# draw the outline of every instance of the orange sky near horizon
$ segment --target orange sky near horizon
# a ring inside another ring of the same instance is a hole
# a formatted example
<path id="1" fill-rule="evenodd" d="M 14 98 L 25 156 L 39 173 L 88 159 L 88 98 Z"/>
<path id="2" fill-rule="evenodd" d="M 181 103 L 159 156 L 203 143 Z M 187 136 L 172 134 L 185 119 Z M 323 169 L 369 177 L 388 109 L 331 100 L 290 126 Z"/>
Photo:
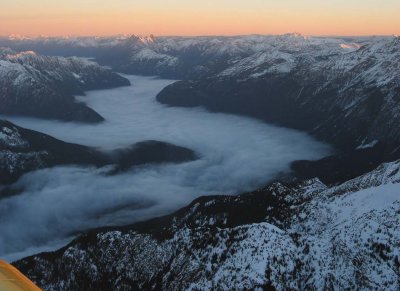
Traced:
<path id="1" fill-rule="evenodd" d="M 297 32 L 308 35 L 385 35 L 400 34 L 400 0 L 300 0 L 282 0 L 278 1 L 258 0 L 213 0 L 194 1 L 186 0 L 149 0 L 145 1 L 125 0 L 62 0 L 58 1 L 48 0 L 0 0 L 0 35 L 16 34 L 29 36 L 44 35 L 52 36 L 67 35 L 104 35 L 125 34 L 186 35 L 230 35 L 253 34 L 278 34 L 290 32 Z"/>

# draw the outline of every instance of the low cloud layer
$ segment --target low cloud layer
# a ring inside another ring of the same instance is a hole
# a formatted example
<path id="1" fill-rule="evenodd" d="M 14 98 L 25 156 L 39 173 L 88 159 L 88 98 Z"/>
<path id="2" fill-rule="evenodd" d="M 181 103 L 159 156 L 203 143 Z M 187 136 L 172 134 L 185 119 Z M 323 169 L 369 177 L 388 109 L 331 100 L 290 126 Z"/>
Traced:
<path id="1" fill-rule="evenodd" d="M 299 159 L 316 159 L 328 153 L 328 147 L 297 131 L 268 125 L 253 119 L 225 114 L 210 113 L 200 108 L 177 108 L 167 107 L 156 102 L 155 95 L 172 81 L 130 76 L 133 87 L 89 92 L 83 100 L 107 119 L 106 123 L 89 125 L 24 118 L 7 118 L 18 125 L 50 134 L 63 140 L 97 147 L 106 150 L 125 147 L 142 140 L 155 139 L 194 149 L 201 158 L 199 160 L 178 165 L 165 165 L 140 167 L 116 176 L 107 176 L 108 168 L 99 169 L 76 167 L 60 167 L 33 172 L 26 175 L 14 186 L 26 188 L 23 194 L 0 201 L 0 257 L 11 260 L 31 252 L 46 245 L 50 246 L 85 229 L 107 225 L 127 224 L 171 211 L 186 204 L 199 195 L 222 194 L 233 194 L 254 189 L 261 186 L 281 172 L 288 171 L 290 162 Z"/>

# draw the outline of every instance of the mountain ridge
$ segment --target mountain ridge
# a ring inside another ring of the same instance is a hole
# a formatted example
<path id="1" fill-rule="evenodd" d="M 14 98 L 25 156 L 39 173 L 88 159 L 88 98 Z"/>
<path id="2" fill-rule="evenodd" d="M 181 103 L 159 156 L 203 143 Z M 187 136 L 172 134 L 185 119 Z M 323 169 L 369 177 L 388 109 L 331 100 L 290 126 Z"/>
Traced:
<path id="1" fill-rule="evenodd" d="M 41 56 L 32 51 L 16 52 L 6 48 L 0 48 L 0 114 L 28 116 L 69 121 L 87 122 L 92 123 L 100 122 L 105 119 L 85 104 L 76 101 L 73 95 L 84 95 L 84 91 L 95 89 L 102 89 L 130 85 L 128 80 L 97 64 L 80 58 L 68 58 Z"/>

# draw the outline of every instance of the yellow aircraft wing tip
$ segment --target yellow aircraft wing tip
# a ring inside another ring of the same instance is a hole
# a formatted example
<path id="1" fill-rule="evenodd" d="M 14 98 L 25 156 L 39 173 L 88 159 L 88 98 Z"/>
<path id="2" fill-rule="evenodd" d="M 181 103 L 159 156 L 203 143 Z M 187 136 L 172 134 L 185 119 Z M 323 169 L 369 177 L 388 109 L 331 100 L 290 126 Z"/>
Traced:
<path id="1" fill-rule="evenodd" d="M 39 288 L 16 268 L 13 266 L 1 260 L 0 261 L 0 291 L 6 290 L 9 291 L 40 291 L 41 289 Z"/>

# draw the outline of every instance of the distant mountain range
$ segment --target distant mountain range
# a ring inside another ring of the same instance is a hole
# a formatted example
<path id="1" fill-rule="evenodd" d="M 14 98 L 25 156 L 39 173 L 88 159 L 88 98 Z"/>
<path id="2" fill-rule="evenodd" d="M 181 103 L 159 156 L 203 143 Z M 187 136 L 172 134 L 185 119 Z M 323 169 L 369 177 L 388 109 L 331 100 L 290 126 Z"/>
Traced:
<path id="1" fill-rule="evenodd" d="M 67 56 L 76 56 L 96 58 L 99 63 L 109 65 L 118 71 L 140 74 L 158 75 L 178 79 L 191 79 L 218 74 L 225 71 L 222 75 L 237 74 L 253 66 L 254 73 L 260 74 L 270 71 L 288 70 L 296 59 L 301 56 L 308 56 L 310 60 L 321 60 L 346 54 L 375 43 L 389 42 L 397 37 L 348 37 L 344 38 L 334 37 L 313 37 L 292 33 L 292 34 L 264 36 L 260 35 L 224 37 L 211 36 L 207 37 L 164 37 L 125 35 L 110 37 L 50 37 L 28 38 L 12 36 L 0 38 L 0 46 L 10 47 L 18 51 L 33 50 L 46 55 Z M 282 64 L 278 66 L 270 64 L 275 60 Z"/>

